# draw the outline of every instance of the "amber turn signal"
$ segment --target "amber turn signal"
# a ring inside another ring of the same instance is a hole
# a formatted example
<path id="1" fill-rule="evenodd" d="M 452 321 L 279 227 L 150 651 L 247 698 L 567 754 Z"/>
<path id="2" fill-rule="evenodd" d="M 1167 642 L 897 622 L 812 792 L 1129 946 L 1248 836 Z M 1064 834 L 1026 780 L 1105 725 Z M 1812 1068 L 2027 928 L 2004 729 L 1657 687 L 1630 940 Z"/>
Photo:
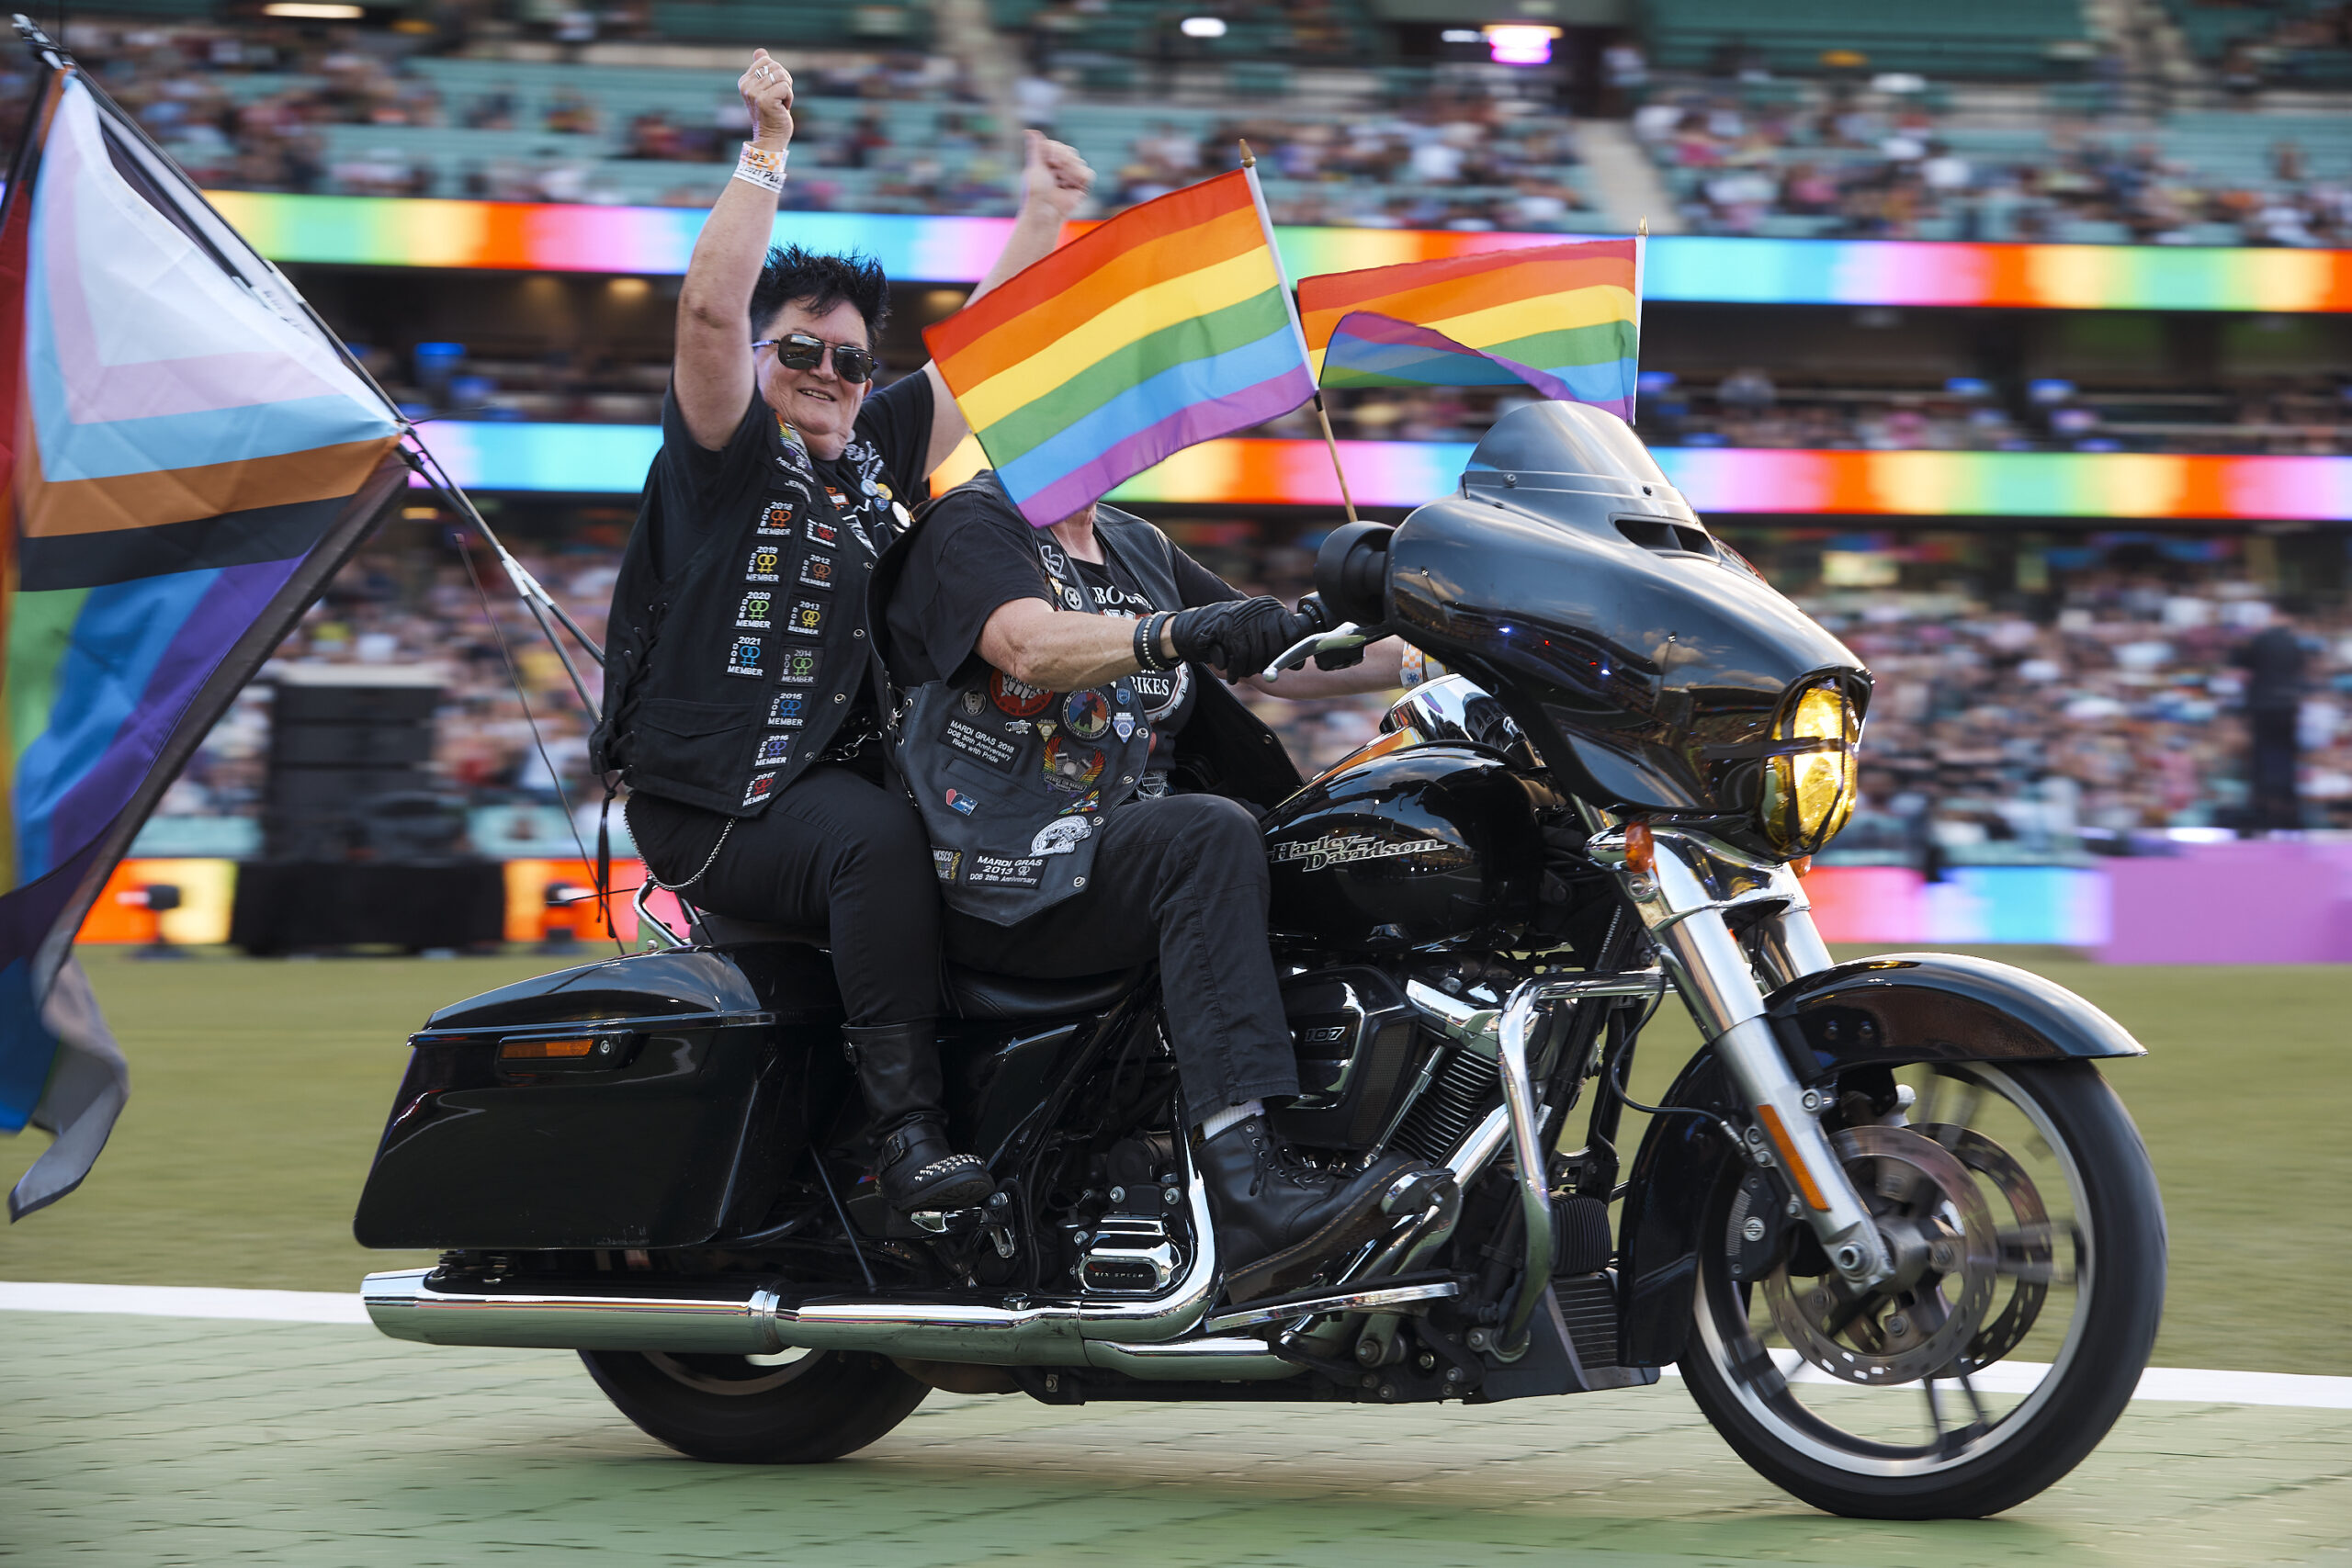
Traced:
<path id="1" fill-rule="evenodd" d="M 568 1059 L 588 1057 L 596 1043 L 592 1036 L 569 1039 L 533 1041 L 510 1041 L 502 1043 L 499 1053 L 500 1061 Z"/>
<path id="2" fill-rule="evenodd" d="M 1651 828 L 1644 821 L 1628 822 L 1625 829 L 1626 864 L 1631 870 L 1643 874 L 1652 874 L 1655 865 L 1655 842 Z"/>

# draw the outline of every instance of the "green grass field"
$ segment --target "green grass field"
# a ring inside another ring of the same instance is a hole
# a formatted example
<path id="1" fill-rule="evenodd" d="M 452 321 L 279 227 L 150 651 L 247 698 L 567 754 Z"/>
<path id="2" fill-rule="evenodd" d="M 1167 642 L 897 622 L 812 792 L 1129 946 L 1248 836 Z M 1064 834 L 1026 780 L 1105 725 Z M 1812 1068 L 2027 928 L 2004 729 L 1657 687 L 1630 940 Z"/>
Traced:
<path id="1" fill-rule="evenodd" d="M 546 958 L 254 962 L 215 953 L 172 964 L 136 964 L 103 948 L 83 957 L 132 1066 L 134 1096 L 94 1175 L 79 1193 L 0 1233 L 0 1279 L 349 1290 L 363 1272 L 413 1260 L 356 1247 L 347 1223 L 405 1057 L 401 1042 L 435 1006 L 552 966 Z M 2174 1365 L 2352 1374 L 2352 1355 L 2336 1315 L 2352 1285 L 2352 1079 L 2337 1071 L 2352 1050 L 2352 967 L 2107 968 L 2053 950 L 1993 950 L 2078 990 L 2140 1035 L 2152 1055 L 2109 1072 L 2148 1141 L 2165 1192 L 2173 1248 L 2170 1295 L 2157 1361 Z M 1646 1036 L 1634 1089 L 1656 1093 L 1696 1042 L 1671 1005 Z M 1 1145 L 9 1180 L 43 1145 L 37 1133 Z"/>

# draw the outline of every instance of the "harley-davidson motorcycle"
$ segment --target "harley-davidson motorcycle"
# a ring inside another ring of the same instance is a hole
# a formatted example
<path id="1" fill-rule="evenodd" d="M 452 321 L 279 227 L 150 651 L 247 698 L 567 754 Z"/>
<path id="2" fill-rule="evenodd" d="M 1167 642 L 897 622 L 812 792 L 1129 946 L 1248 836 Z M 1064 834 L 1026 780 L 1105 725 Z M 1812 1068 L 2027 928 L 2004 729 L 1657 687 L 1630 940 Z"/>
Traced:
<path id="1" fill-rule="evenodd" d="M 1288 1138 L 1340 1170 L 1401 1149 L 1446 1173 L 1393 1190 L 1385 1231 L 1290 1295 L 1229 1299 L 1148 969 L 1058 982 L 953 972 L 946 1050 L 956 1145 L 983 1155 L 1001 1187 L 986 1208 L 896 1216 L 862 1172 L 861 1107 L 838 1045 L 841 1013 L 820 937 L 701 914 L 660 948 L 549 975 L 443 1009 L 419 1032 L 356 1218 L 363 1245 L 441 1249 L 438 1267 L 369 1275 L 364 1299 L 384 1333 L 433 1344 L 572 1348 L 621 1412 L 662 1442 L 707 1461 L 819 1462 L 872 1444 L 937 1389 L 1043 1400 L 1495 1402 L 1653 1383 L 1675 1369 L 1712 1424 L 1765 1477 L 1825 1510 L 1896 1519 L 1986 1515 L 2036 1495 L 2090 1451 L 2129 1401 L 2158 1327 L 2165 1266 L 2165 1220 L 2142 1141 L 2097 1066 L 2143 1049 L 2098 1010 L 2030 973 L 1973 958 L 1907 953 L 1836 964 L 1811 921 L 1804 874 L 1851 810 L 1870 677 L 1853 655 L 1713 536 L 1622 423 L 1583 407 L 1545 402 L 1508 414 L 1478 446 L 1458 490 L 1396 525 L 1341 527 L 1317 558 L 1317 592 L 1334 625 L 1283 662 L 1398 635 L 1453 671 L 1406 694 L 1375 738 L 1266 816 L 1273 942 L 1306 1092 L 1278 1113 Z M 1670 995 L 1705 1041 L 1656 1106 L 1631 1098 L 1627 1070 L 1646 1021 Z M 1619 1143 L 1627 1109 L 1650 1118 L 1630 1159 Z"/>

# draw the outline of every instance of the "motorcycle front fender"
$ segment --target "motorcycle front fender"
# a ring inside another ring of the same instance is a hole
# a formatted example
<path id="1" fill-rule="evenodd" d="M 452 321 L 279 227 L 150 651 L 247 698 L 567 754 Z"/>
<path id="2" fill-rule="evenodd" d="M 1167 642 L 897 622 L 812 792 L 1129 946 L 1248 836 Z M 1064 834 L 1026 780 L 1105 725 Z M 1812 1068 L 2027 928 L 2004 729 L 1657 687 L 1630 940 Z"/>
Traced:
<path id="1" fill-rule="evenodd" d="M 1894 953 L 1848 963 L 1794 981 L 1768 998 L 1768 1016 L 1794 1072 L 1806 1084 L 1826 1082 L 1846 1068 L 1880 1064 L 2120 1058 L 2145 1055 L 2145 1049 L 2112 1018 L 2061 986 L 2012 965 L 1952 953 Z M 1736 1090 L 1711 1047 L 1691 1058 L 1661 1103 L 1706 1114 L 1654 1116 L 1629 1174 L 1620 1233 L 1621 1366 L 1658 1366 L 1679 1359 L 1690 1319 L 1703 1221 L 1719 1183 L 1736 1179 L 1747 1164 L 1713 1119 L 1743 1115 Z"/>

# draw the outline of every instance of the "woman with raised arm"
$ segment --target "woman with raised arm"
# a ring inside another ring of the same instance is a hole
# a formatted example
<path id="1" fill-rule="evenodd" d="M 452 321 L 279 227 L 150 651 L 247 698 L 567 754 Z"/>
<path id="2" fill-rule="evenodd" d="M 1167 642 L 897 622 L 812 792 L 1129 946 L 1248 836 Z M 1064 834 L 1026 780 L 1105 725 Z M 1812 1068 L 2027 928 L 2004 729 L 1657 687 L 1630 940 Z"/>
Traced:
<path id="1" fill-rule="evenodd" d="M 938 902 L 927 836 L 903 793 L 888 780 L 876 696 L 879 672 L 865 615 L 867 575 L 967 426 L 932 366 L 873 392 L 888 286 L 875 261 L 771 246 L 793 129 L 791 73 L 761 50 L 738 81 L 755 130 L 697 241 L 680 297 L 673 380 L 663 406 L 662 434 L 616 584 L 608 633 L 604 719 L 592 741 L 595 765 L 629 786 L 628 823 L 652 877 L 707 911 L 825 931 L 846 1010 L 845 1046 L 870 1109 L 880 1190 L 898 1211 L 961 1208 L 985 1201 L 994 1187 L 981 1161 L 949 1145 L 934 1027 L 939 1011 Z M 1050 252 L 1092 176 L 1075 151 L 1028 132 L 1021 210 L 1005 249 L 974 292 L 978 295 Z"/>

